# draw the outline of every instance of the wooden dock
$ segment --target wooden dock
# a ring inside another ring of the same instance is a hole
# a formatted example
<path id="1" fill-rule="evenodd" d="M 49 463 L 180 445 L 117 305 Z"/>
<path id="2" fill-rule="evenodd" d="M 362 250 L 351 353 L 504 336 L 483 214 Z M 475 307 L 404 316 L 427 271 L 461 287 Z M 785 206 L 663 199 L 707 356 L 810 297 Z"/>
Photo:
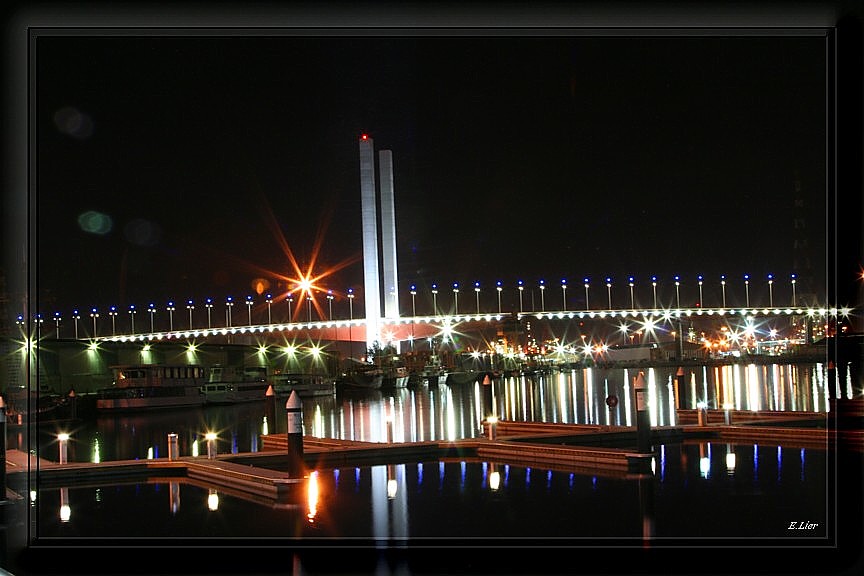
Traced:
<path id="1" fill-rule="evenodd" d="M 512 465 L 635 479 L 649 473 L 654 453 L 637 451 L 636 427 L 535 422 L 513 422 L 499 419 L 495 424 L 483 423 L 483 437 L 462 440 L 389 443 L 328 439 L 307 436 L 303 438 L 303 457 L 306 470 L 352 466 L 369 466 L 411 462 L 446 461 L 490 461 Z M 126 482 L 187 482 L 277 506 L 289 506 L 301 497 L 309 475 L 302 473 L 289 474 L 290 455 L 287 434 L 262 435 L 260 452 L 207 456 L 60 464 L 11 449 L 6 453 L 6 474 L 13 482 L 19 474 L 38 470 L 40 487 L 57 487 Z M 651 444 L 712 442 L 764 444 L 826 450 L 836 447 L 864 452 L 864 434 L 861 423 L 864 406 L 863 401 L 834 414 L 799 412 L 755 412 L 712 410 L 698 414 L 696 410 L 679 410 L 676 426 L 651 427 Z M 7 487 L 7 498 L 21 498 Z"/>

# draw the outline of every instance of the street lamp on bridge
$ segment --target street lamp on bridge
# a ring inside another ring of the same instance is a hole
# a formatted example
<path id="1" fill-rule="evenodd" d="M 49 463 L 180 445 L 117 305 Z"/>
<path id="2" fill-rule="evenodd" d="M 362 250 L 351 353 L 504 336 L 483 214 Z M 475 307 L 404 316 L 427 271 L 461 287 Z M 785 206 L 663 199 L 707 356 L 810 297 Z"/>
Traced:
<path id="1" fill-rule="evenodd" d="M 332 302 L 334 298 L 333 293 L 332 295 L 332 290 L 328 290 L 327 296 L 326 296 L 328 301 L 329 319 L 331 322 L 333 319 L 332 306 Z"/>
<path id="2" fill-rule="evenodd" d="M 501 296 L 503 288 L 502 286 L 502 282 L 501 281 L 497 281 L 496 288 L 497 292 L 498 312 L 499 316 L 502 312 L 501 303 Z"/>
<path id="3" fill-rule="evenodd" d="M 207 315 L 208 329 L 212 329 L 212 322 L 211 313 L 213 306 L 211 298 L 207 298 L 205 302 L 205 306 L 207 310 Z"/>
<path id="4" fill-rule="evenodd" d="M 584 283 L 585 293 L 585 306 L 586 310 L 590 309 L 589 302 L 589 278 L 587 277 L 583 279 Z"/>
<path id="5" fill-rule="evenodd" d="M 96 308 L 95 307 L 91 309 L 91 313 L 90 315 L 92 319 L 93 323 L 93 337 L 97 337 L 97 319 L 99 315 Z"/>
<path id="6" fill-rule="evenodd" d="M 562 305 L 563 311 L 567 311 L 566 294 L 566 279 L 562 279 L 561 281 L 562 295 Z"/>
<path id="7" fill-rule="evenodd" d="M 155 332 L 154 325 L 154 319 L 156 311 L 155 305 L 151 302 L 148 307 L 148 312 L 150 316 L 150 319 L 151 333 Z"/>
<path id="8" fill-rule="evenodd" d="M 768 274 L 767 279 L 768 277 L 769 299 L 769 307 L 773 307 L 773 274 Z"/>
<path id="9" fill-rule="evenodd" d="M 721 275 L 721 281 L 722 301 L 722 305 L 725 310 L 726 304 L 726 284 L 725 275 Z"/>
<path id="10" fill-rule="evenodd" d="M 611 277 L 607 277 L 606 280 L 607 291 L 608 299 L 608 309 L 610 310 L 612 309 L 611 294 L 611 289 L 612 285 L 611 281 Z"/>
<path id="11" fill-rule="evenodd" d="M 73 310 L 72 317 L 74 321 L 74 328 L 75 338 L 77 339 L 79 338 L 78 323 L 80 316 L 79 312 L 76 308 L 76 310 Z"/>
<path id="12" fill-rule="evenodd" d="M 232 324 L 232 313 L 231 311 L 234 304 L 233 297 L 230 296 L 226 298 L 226 326 L 231 328 Z"/>
<path id="13" fill-rule="evenodd" d="M 792 298 L 792 307 L 796 306 L 796 274 L 792 273 L 791 276 Z"/>
<path id="14" fill-rule="evenodd" d="M 349 358 L 353 356 L 353 340 L 352 335 L 353 313 L 353 303 L 355 295 L 354 296 L 353 288 L 349 288 L 347 296 L 349 303 Z"/>
<path id="15" fill-rule="evenodd" d="M 676 305 L 677 309 L 680 309 L 680 279 L 677 275 L 674 277 L 676 289 Z"/>
<path id="16" fill-rule="evenodd" d="M 699 307 L 702 308 L 703 306 L 703 292 L 702 288 L 703 284 L 703 277 L 704 276 L 701 275 L 697 276 L 699 291 Z"/>
<path id="17" fill-rule="evenodd" d="M 410 291 L 412 306 L 412 318 L 417 316 L 416 315 L 416 285 L 411 285 L 410 287 Z"/>
<path id="18" fill-rule="evenodd" d="M 524 312 L 523 303 L 523 296 L 524 288 L 523 283 L 520 279 L 517 283 L 518 284 L 519 298 L 519 305 L 520 313 Z"/>
<path id="19" fill-rule="evenodd" d="M 541 300 L 541 312 L 545 312 L 545 298 L 544 294 L 545 290 L 545 283 L 544 279 L 539 281 L 539 285 Z"/>
<path id="20" fill-rule="evenodd" d="M 480 305 L 479 301 L 480 289 L 480 283 L 476 281 L 475 280 L 474 288 L 476 300 L 476 309 L 478 316 L 480 313 Z"/>
<path id="21" fill-rule="evenodd" d="M 188 311 L 189 319 L 189 329 L 192 330 L 193 326 L 193 314 L 194 306 L 193 302 L 190 298 L 187 302 L 186 307 Z"/>
<path id="22" fill-rule="evenodd" d="M 433 283 L 431 291 L 433 300 L 433 315 L 437 316 L 438 314 L 437 301 L 437 295 L 438 293 L 437 286 L 438 285 Z"/>
<path id="23" fill-rule="evenodd" d="M 313 300 L 311 295 L 307 295 L 306 299 L 307 301 L 307 319 L 309 323 L 311 323 L 312 317 L 312 300 Z"/>
<path id="24" fill-rule="evenodd" d="M 458 296 L 459 292 L 458 283 L 454 283 L 453 285 L 454 301 L 454 314 L 458 316 Z"/>
<path id="25" fill-rule="evenodd" d="M 634 277 L 630 276 L 628 279 L 630 291 L 631 303 L 631 309 L 635 310 L 634 289 Z"/>
<path id="26" fill-rule="evenodd" d="M 252 325 L 251 312 L 251 308 L 253 304 L 253 300 L 251 295 L 247 295 L 246 300 L 247 309 L 248 315 L 248 325 L 250 326 Z"/>
<path id="27" fill-rule="evenodd" d="M 657 307 L 657 290 L 656 292 L 657 284 L 657 280 L 656 276 L 652 276 L 652 282 L 653 296 L 654 308 L 656 311 Z"/>
<path id="28" fill-rule="evenodd" d="M 131 333 L 134 334 L 135 332 L 134 320 L 136 312 L 135 305 L 130 305 L 129 308 L 128 312 L 130 316 Z"/>
<path id="29" fill-rule="evenodd" d="M 750 308 L 749 287 L 749 276 L 750 275 L 746 274 L 744 276 L 745 284 L 746 304 L 746 308 Z"/>
<path id="30" fill-rule="evenodd" d="M 289 323 L 293 322 L 292 315 L 292 309 L 293 297 L 290 293 L 286 299 L 287 304 L 288 308 L 288 321 Z"/>
<path id="31" fill-rule="evenodd" d="M 59 329 L 61 317 L 59 312 L 55 312 L 54 316 L 55 326 L 55 332 L 56 338 L 60 339 L 59 338 Z"/>
<path id="32" fill-rule="evenodd" d="M 265 297 L 265 301 L 267 305 L 268 323 L 268 324 L 272 324 L 272 295 L 268 293 Z"/>
<path id="33" fill-rule="evenodd" d="M 109 310 L 109 316 L 111 317 L 112 329 L 112 336 L 117 334 L 116 333 L 116 314 L 117 316 L 116 306 L 111 306 Z"/>
<path id="34" fill-rule="evenodd" d="M 170 331 L 173 331 L 173 313 L 175 309 L 173 301 L 169 301 L 167 306 L 166 309 L 169 313 L 169 327 Z"/>

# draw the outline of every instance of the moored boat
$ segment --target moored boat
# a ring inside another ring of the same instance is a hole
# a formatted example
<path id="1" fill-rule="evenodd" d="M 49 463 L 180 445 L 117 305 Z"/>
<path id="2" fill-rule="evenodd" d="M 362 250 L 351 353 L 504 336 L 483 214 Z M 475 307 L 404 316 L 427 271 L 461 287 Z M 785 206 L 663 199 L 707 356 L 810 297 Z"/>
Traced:
<path id="1" fill-rule="evenodd" d="M 269 380 L 276 396 L 289 396 L 292 391 L 296 391 L 300 397 L 318 396 L 335 394 L 336 390 L 336 382 L 334 378 L 325 375 L 304 373 L 278 373 L 271 376 Z"/>
<path id="2" fill-rule="evenodd" d="M 406 388 L 410 379 L 410 375 L 408 369 L 403 366 L 392 366 L 383 370 L 381 388 Z"/>
<path id="3" fill-rule="evenodd" d="M 448 372 L 447 379 L 447 385 L 463 385 L 472 383 L 477 380 L 482 373 L 474 370 L 452 370 Z"/>
<path id="4" fill-rule="evenodd" d="M 343 385 L 351 388 L 372 389 L 376 390 L 382 388 L 384 376 L 383 371 L 379 368 L 370 365 L 368 368 L 354 368 L 344 373 L 340 381 Z"/>
<path id="5" fill-rule="evenodd" d="M 232 404 L 253 401 L 261 401 L 265 399 L 268 384 L 266 367 L 258 366 L 245 367 L 217 365 L 210 367 L 207 382 L 200 387 L 205 399 L 205 404 Z"/>
<path id="6" fill-rule="evenodd" d="M 199 365 L 138 364 L 111 367 L 114 377 L 113 386 L 98 390 L 96 394 L 96 411 L 116 411 L 162 409 L 204 406 L 205 397 L 200 388 L 205 382 L 205 368 Z"/>

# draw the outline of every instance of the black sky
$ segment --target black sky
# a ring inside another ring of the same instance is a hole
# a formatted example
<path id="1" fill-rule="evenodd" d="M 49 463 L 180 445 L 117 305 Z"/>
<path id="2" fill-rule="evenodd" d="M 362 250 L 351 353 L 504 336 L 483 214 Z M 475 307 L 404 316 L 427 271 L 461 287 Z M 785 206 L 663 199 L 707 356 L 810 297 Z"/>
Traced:
<path id="1" fill-rule="evenodd" d="M 801 185 L 815 282 L 824 277 L 826 178 L 826 40 L 823 35 L 681 34 L 661 36 L 555 34 L 494 36 L 352 35 L 171 35 L 152 30 L 145 34 L 36 35 L 34 52 L 39 290 L 44 311 L 137 304 L 253 294 L 253 279 L 291 270 L 269 221 L 272 217 L 297 259 L 306 264 L 321 234 L 320 269 L 362 254 L 357 137 L 368 132 L 378 149 L 393 150 L 400 282 L 404 304 L 410 283 L 492 287 L 495 282 L 558 285 L 566 277 L 574 299 L 581 296 L 582 278 L 589 276 L 605 297 L 605 277 L 611 276 L 623 305 L 627 275 L 633 275 L 648 300 L 652 274 L 669 288 L 676 273 L 694 295 L 697 274 L 705 275 L 707 292 L 718 293 L 721 273 L 740 286 L 744 273 L 763 291 L 767 273 L 776 274 L 786 293 L 795 262 L 794 189 Z M 360 259 L 324 282 L 338 293 L 363 285 Z M 82 230 L 78 215 L 91 210 L 110 216 L 111 230 L 96 234 Z"/>

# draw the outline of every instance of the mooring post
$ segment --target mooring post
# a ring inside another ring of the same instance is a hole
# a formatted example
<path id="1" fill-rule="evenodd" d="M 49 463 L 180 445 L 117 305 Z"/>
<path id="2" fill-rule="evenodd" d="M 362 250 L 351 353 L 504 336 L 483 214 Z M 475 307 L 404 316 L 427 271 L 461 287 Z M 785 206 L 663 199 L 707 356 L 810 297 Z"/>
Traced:
<path id="1" fill-rule="evenodd" d="M 296 475 L 302 474 L 304 468 L 303 457 L 303 435 L 302 412 L 302 404 L 296 390 L 292 390 L 286 403 L 286 434 L 289 458 L 289 473 Z"/>
<path id="2" fill-rule="evenodd" d="M 646 397 L 647 393 L 647 389 L 644 381 L 643 372 L 640 371 L 634 382 L 634 390 L 636 414 L 637 443 L 639 453 L 651 453 L 650 430 L 650 419 L 647 407 L 647 402 Z"/>

